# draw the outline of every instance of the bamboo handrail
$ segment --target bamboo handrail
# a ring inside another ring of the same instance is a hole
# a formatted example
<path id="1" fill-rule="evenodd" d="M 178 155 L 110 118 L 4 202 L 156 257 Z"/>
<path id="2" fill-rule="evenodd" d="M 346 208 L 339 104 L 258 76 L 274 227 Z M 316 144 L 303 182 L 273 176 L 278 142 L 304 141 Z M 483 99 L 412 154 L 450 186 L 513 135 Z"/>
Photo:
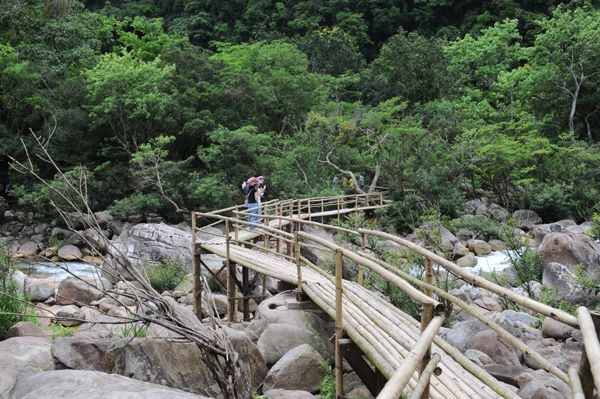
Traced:
<path id="1" fill-rule="evenodd" d="M 587 357 L 590 361 L 590 367 L 596 389 L 596 391 L 600 393 L 600 344 L 592 318 L 587 308 L 581 306 L 577 308 L 577 318 L 578 318 L 584 343 L 584 347 Z"/>
<path id="2" fill-rule="evenodd" d="M 464 270 L 454 263 L 420 246 L 409 241 L 390 234 L 372 230 L 360 229 L 358 231 L 396 242 L 430 259 L 434 262 L 440 265 L 453 274 L 472 284 L 483 288 L 529 309 L 562 322 L 578 329 L 579 326 L 577 318 L 563 311 L 541 303 L 534 300 L 518 294 L 506 288 L 491 282 L 482 277 Z"/>
<path id="3" fill-rule="evenodd" d="M 238 219 L 220 215 L 214 215 L 206 213 L 196 213 L 199 215 L 209 218 L 215 218 L 220 220 L 224 222 L 228 221 L 244 225 L 271 232 L 276 235 L 285 237 L 293 240 L 294 238 L 293 234 L 287 233 L 282 231 L 275 228 L 269 227 L 261 223 L 253 223 Z"/>
<path id="4" fill-rule="evenodd" d="M 303 232 L 298 232 L 299 236 L 318 243 L 333 250 L 340 250 L 344 256 L 348 258 L 357 264 L 362 265 L 379 274 L 395 285 L 401 290 L 414 300 L 421 304 L 432 304 L 437 312 L 442 312 L 444 309 L 444 305 L 438 301 L 434 300 L 412 286 L 405 281 L 374 262 L 359 255 L 347 249 L 313 235 Z"/>
<path id="5" fill-rule="evenodd" d="M 456 305 L 466 312 L 486 325 L 504 339 L 516 349 L 529 356 L 535 360 L 541 368 L 553 374 L 566 383 L 569 383 L 569 379 L 566 373 L 565 373 L 546 359 L 536 351 L 515 337 L 495 322 L 483 315 L 470 305 L 460 299 L 433 285 L 424 282 L 400 270 L 385 262 L 365 253 L 360 254 L 375 262 L 410 282 L 426 290 L 430 290 L 440 297 Z"/>
<path id="6" fill-rule="evenodd" d="M 568 368 L 568 374 L 570 382 L 570 386 L 572 394 L 572 399 L 585 399 L 585 395 L 583 389 L 582 383 L 577 370 L 572 366 Z"/>
<path id="7" fill-rule="evenodd" d="M 412 350 L 402 363 L 401 367 L 396 370 L 377 397 L 377 399 L 398 399 L 402 393 L 407 383 L 417 367 L 423 356 L 432 343 L 434 337 L 437 333 L 443 322 L 444 318 L 440 316 L 436 316 L 431 321 L 428 326 L 422 334 Z"/>

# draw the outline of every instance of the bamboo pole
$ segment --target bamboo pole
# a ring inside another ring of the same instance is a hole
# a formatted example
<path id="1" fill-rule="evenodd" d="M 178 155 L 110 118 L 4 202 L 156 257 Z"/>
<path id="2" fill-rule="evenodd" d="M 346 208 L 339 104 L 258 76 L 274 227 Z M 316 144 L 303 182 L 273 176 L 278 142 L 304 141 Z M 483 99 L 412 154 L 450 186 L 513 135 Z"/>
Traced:
<path id="1" fill-rule="evenodd" d="M 590 361 L 590 367 L 596 389 L 600 394 L 600 344 L 596 330 L 591 316 L 587 308 L 582 306 L 577 308 L 577 315 L 584 343 L 584 347 L 587 357 Z"/>
<path id="2" fill-rule="evenodd" d="M 395 371 L 386 384 L 383 389 L 377 397 L 377 399 L 398 399 L 421 359 L 430 346 L 432 341 L 442 324 L 444 319 L 440 316 L 436 316 L 432 320 L 415 345 L 413 349 L 404 360 L 400 368 Z"/>
<path id="3" fill-rule="evenodd" d="M 361 265 L 359 265 L 358 273 L 357 282 L 359 285 L 363 285 L 364 279 L 364 267 Z M 366 234 L 361 234 L 361 251 L 366 251 L 366 248 L 367 238 Z"/>
<path id="4" fill-rule="evenodd" d="M 227 311 L 227 318 L 229 322 L 233 322 L 235 314 L 236 292 L 235 282 L 233 280 L 236 272 L 232 273 L 232 265 L 230 253 L 231 250 L 230 245 L 230 229 L 229 220 L 226 220 L 225 225 L 225 232 L 226 254 L 227 285 L 227 298 L 228 302 Z"/>
<path id="5" fill-rule="evenodd" d="M 343 395 L 343 364 L 340 345 L 340 341 L 343 335 L 343 323 L 342 300 L 342 284 L 343 262 L 343 255 L 341 251 L 336 251 L 335 264 L 336 307 L 335 328 L 335 366 L 336 388 L 336 398 L 341 398 Z"/>
<path id="6" fill-rule="evenodd" d="M 433 285 L 427 284 L 416 278 L 395 268 L 383 261 L 374 258 L 367 254 L 361 254 L 379 264 L 408 281 L 414 284 L 422 287 L 426 289 L 430 289 L 438 296 L 458 306 L 466 312 L 484 323 L 500 336 L 510 343 L 516 349 L 528 355 L 532 358 L 539 364 L 541 368 L 553 374 L 560 379 L 567 383 L 569 382 L 568 375 L 547 360 L 536 351 L 512 335 L 499 325 L 490 319 L 480 314 L 476 309 L 460 299 L 449 294 L 443 290 Z"/>
<path id="7" fill-rule="evenodd" d="M 404 280 L 394 274 L 383 267 L 372 261 L 351 251 L 313 235 L 302 232 L 297 233 L 302 237 L 308 239 L 333 250 L 340 250 L 344 256 L 348 258 L 357 264 L 362 265 L 384 277 L 387 280 L 393 283 L 415 301 L 422 304 L 432 304 L 437 312 L 442 312 L 444 309 L 444 305 L 437 301 L 427 296 L 422 292 L 413 287 Z"/>
<path id="8" fill-rule="evenodd" d="M 199 256 L 196 252 L 197 251 L 196 244 L 197 229 L 196 228 L 196 215 L 193 211 L 191 215 L 192 247 L 192 259 L 193 281 L 193 309 L 194 313 L 199 320 L 202 320 L 203 316 L 202 308 L 201 303 L 202 297 L 202 293 L 201 264 Z"/>
<path id="9" fill-rule="evenodd" d="M 433 373 L 437 370 L 437 366 L 441 359 L 439 354 L 436 353 L 431 356 L 431 360 L 427 364 L 427 365 L 422 371 L 417 384 L 410 396 L 409 399 L 414 399 L 429 398 L 429 382 Z M 427 392 L 427 397 L 423 396 Z"/>
<path id="10" fill-rule="evenodd" d="M 584 393 L 582 383 L 577 370 L 572 366 L 568 368 L 568 374 L 570 382 L 570 386 L 572 393 L 572 399 L 586 399 Z"/>
<path id="11" fill-rule="evenodd" d="M 433 307 L 430 305 L 424 305 L 422 314 L 421 323 L 421 332 L 423 333 L 429 324 L 433 316 Z M 431 285 L 433 280 L 432 264 L 430 260 L 426 258 L 425 263 L 425 276 L 424 276 L 426 284 Z M 424 371 L 429 363 L 431 359 L 431 348 L 430 346 L 424 355 L 419 367 L 422 376 Z M 429 399 L 429 384 L 428 382 L 423 391 L 420 399 Z M 432 297 L 433 293 L 432 288 L 426 288 L 426 292 L 427 296 Z"/>
<path id="12" fill-rule="evenodd" d="M 302 292 L 302 278 L 301 255 L 301 251 L 299 237 L 298 233 L 296 233 L 295 238 L 294 248 L 295 252 L 295 260 L 297 271 L 297 289 L 296 293 L 298 298 L 299 298 Z"/>
<path id="13" fill-rule="evenodd" d="M 364 229 L 358 229 L 359 233 L 364 232 L 368 234 L 396 242 L 430 259 L 435 263 L 440 265 L 450 272 L 460 277 L 464 280 L 472 284 L 486 289 L 504 298 L 514 302 L 529 309 L 555 319 L 576 328 L 579 328 L 577 318 L 561 310 L 554 308 L 518 294 L 510 290 L 489 281 L 484 278 L 472 273 L 466 271 L 452 262 L 409 241 L 393 235 L 377 231 Z"/>

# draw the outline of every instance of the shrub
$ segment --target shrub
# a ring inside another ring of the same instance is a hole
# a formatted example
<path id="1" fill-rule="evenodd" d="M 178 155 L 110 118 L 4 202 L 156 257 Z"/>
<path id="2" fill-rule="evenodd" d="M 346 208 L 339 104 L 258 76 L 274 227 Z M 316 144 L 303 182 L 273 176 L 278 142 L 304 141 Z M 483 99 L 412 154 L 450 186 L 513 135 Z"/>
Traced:
<path id="1" fill-rule="evenodd" d="M 495 220 L 484 216 L 476 215 L 477 216 L 470 215 L 466 215 L 450 221 L 447 224 L 448 229 L 452 231 L 456 231 L 461 228 L 473 231 L 476 235 L 482 239 L 488 240 L 490 239 L 499 238 L 499 234 L 500 224 Z"/>
<path id="2" fill-rule="evenodd" d="M 142 338 L 146 338 L 147 336 L 147 330 L 146 326 L 142 325 L 130 324 L 125 324 L 122 329 L 120 335 L 122 338 L 129 337 Z"/>
<path id="3" fill-rule="evenodd" d="M 146 266 L 147 275 L 151 286 L 159 292 L 161 292 L 174 289 L 180 282 L 186 274 L 184 269 L 180 261 L 176 259 L 172 259 L 155 267 Z"/>
<path id="4" fill-rule="evenodd" d="M 63 326 L 60 324 L 51 324 L 51 335 L 53 339 L 55 339 L 63 337 L 67 337 L 71 336 L 77 331 L 79 327 L 77 326 L 67 327 Z"/>
<path id="5" fill-rule="evenodd" d="M 31 319 L 32 315 L 29 309 L 26 296 L 19 290 L 12 277 L 16 267 L 10 256 L 0 241 L 0 336 L 3 336 L 10 327 L 20 321 Z"/>

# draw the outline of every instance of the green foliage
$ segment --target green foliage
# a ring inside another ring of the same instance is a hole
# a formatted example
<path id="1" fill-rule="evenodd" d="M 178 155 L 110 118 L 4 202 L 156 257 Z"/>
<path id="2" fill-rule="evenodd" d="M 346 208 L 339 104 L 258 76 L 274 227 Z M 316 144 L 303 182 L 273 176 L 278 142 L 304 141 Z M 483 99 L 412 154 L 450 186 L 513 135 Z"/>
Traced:
<path id="1" fill-rule="evenodd" d="M 323 399 L 335 399 L 336 395 L 335 378 L 333 368 L 329 362 L 322 362 L 319 366 L 325 373 L 324 377 L 318 382 L 319 397 Z"/>
<path id="2" fill-rule="evenodd" d="M 592 227 L 589 233 L 590 236 L 595 239 L 600 239 L 600 213 L 594 213 L 592 216 Z"/>
<path id="3" fill-rule="evenodd" d="M 471 231 L 479 238 L 484 240 L 488 240 L 501 237 L 500 229 L 500 225 L 495 219 L 480 215 L 465 215 L 447 222 L 447 226 L 452 232 L 462 228 Z"/>
<path id="4" fill-rule="evenodd" d="M 20 321 L 31 319 L 31 312 L 29 309 L 26 297 L 18 288 L 12 277 L 16 269 L 16 265 L 10 257 L 10 254 L 0 241 L 0 337 L 2 337 L 10 327 Z"/>
<path id="5" fill-rule="evenodd" d="M 146 266 L 146 271 L 148 279 L 152 287 L 160 293 L 165 291 L 174 289 L 181 281 L 186 274 L 186 273 L 180 261 L 176 259 L 173 259 L 155 266 Z"/>
<path id="6" fill-rule="evenodd" d="M 147 329 L 145 325 L 127 324 L 126 323 L 121 330 L 120 335 L 122 338 L 130 337 L 139 338 L 146 338 L 147 336 Z"/>
<path id="7" fill-rule="evenodd" d="M 72 336 L 77 330 L 78 330 L 79 326 L 65 327 L 60 324 L 54 323 L 50 325 L 52 339 L 56 339 L 59 338 Z"/>
<path id="8" fill-rule="evenodd" d="M 538 300 L 543 303 L 552 307 L 557 308 L 570 314 L 575 316 L 577 306 L 570 302 L 559 298 L 557 294 L 557 289 L 545 286 L 542 286 L 540 294 Z"/>

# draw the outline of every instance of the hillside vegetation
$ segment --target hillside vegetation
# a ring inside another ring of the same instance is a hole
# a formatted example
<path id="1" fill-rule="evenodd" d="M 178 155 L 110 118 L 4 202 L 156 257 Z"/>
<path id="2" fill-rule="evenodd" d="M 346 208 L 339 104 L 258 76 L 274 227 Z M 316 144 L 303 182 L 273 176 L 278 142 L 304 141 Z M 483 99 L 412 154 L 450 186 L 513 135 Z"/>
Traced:
<path id="1" fill-rule="evenodd" d="M 587 219 L 600 205 L 600 12 L 593 1 L 378 1 L 150 0 L 3 0 L 0 5 L 0 156 L 25 157 L 21 140 L 32 149 L 30 129 L 48 139 L 49 152 L 74 181 L 85 181 L 93 210 L 110 208 L 114 214 L 153 213 L 177 219 L 170 199 L 186 209 L 207 210 L 242 202 L 241 181 L 254 174 L 266 175 L 269 198 L 287 198 L 352 191 L 351 182 L 338 168 L 364 177 L 367 186 L 380 169 L 379 185 L 388 186 L 396 203 L 389 215 L 398 228 L 406 225 L 409 215 L 436 212 L 452 217 L 460 214 L 466 200 L 479 188 L 507 209 L 532 208 L 545 219 Z M 50 217 L 48 189 L 11 170 L 12 195 L 20 207 L 35 217 Z M 49 170 L 39 161 L 40 175 L 52 180 Z M 341 184 L 331 184 L 337 174 Z"/>

